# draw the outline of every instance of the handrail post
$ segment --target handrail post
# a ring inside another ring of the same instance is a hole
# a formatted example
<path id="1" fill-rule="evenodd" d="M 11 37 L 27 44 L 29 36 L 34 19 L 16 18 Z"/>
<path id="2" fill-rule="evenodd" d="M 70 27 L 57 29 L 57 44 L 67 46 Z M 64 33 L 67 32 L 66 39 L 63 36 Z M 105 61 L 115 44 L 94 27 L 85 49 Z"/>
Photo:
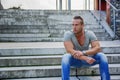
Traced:
<path id="1" fill-rule="evenodd" d="M 99 0 L 99 23 L 101 20 L 101 0 Z"/>
<path id="2" fill-rule="evenodd" d="M 115 10 L 113 10 L 113 20 L 114 18 L 113 23 L 113 25 L 114 29 L 113 27 L 115 35 L 116 35 L 116 22 L 115 24 L 116 19 L 115 14 Z"/>

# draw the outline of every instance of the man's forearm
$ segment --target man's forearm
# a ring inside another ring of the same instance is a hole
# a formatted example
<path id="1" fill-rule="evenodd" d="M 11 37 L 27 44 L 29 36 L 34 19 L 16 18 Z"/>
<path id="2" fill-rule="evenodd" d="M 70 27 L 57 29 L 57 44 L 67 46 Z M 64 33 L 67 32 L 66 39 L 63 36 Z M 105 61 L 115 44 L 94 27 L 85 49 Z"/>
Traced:
<path id="1" fill-rule="evenodd" d="M 89 55 L 95 55 L 97 53 L 102 51 L 100 47 L 95 47 L 97 48 L 93 48 L 85 51 L 87 52 L 84 54 Z"/>

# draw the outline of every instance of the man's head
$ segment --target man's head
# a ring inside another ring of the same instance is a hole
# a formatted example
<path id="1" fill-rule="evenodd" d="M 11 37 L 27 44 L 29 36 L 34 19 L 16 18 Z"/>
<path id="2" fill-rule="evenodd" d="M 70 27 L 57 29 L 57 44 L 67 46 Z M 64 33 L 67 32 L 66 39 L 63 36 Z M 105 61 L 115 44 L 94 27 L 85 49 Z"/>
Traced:
<path id="1" fill-rule="evenodd" d="M 84 25 L 84 22 L 82 17 L 80 16 L 75 16 L 73 19 L 72 24 L 73 28 L 73 32 L 76 34 L 81 33 L 83 29 Z"/>

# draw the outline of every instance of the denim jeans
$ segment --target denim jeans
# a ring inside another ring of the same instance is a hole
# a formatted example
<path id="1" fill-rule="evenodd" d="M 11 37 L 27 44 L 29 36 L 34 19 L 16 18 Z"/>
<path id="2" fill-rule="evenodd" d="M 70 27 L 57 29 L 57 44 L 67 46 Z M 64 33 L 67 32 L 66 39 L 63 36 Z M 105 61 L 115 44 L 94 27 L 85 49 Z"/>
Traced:
<path id="1" fill-rule="evenodd" d="M 96 64 L 99 64 L 99 68 L 101 77 L 101 80 L 110 80 L 110 76 L 109 71 L 108 62 L 106 57 L 104 53 L 100 52 L 95 55 L 93 56 L 90 56 L 96 60 L 93 64 L 88 64 L 86 61 L 82 60 L 75 59 L 72 55 L 68 53 L 63 55 L 61 65 L 62 63 L 62 69 L 61 70 L 62 76 L 62 80 L 70 80 L 70 68 L 71 66 L 79 68 L 77 67 L 88 67 L 92 66 Z"/>

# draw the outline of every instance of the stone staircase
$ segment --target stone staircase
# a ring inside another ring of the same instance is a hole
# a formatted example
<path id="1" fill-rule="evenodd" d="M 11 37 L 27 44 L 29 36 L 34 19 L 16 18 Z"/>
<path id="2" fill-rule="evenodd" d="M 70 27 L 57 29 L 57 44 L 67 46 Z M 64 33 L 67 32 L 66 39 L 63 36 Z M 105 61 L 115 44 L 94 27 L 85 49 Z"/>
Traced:
<path id="1" fill-rule="evenodd" d="M 105 53 L 108 58 L 109 64 L 109 68 L 111 76 L 111 80 L 120 80 L 120 48 L 120 40 L 116 40 L 112 41 L 108 33 L 106 33 L 106 32 L 102 26 L 100 26 L 94 18 L 89 11 L 84 11 L 86 10 L 80 11 L 66 11 L 38 10 L 19 10 L 21 11 L 15 10 L 1 10 L 0 13 L 0 42 L 1 40 L 0 47 L 0 80 L 61 80 L 61 59 L 62 55 L 66 53 L 66 52 L 63 45 L 63 37 L 64 31 L 72 29 L 71 22 L 73 16 L 76 15 L 81 15 L 85 20 L 85 29 L 88 29 L 94 31 L 100 41 L 100 44 L 104 53 Z M 88 68 L 78 68 L 78 74 L 81 80 L 100 80 L 98 65 Z M 71 80 L 78 80 L 75 76 L 75 68 L 71 68 Z"/>
<path id="2" fill-rule="evenodd" d="M 39 79 L 40 80 L 49 80 L 47 79 L 51 78 L 51 80 L 61 80 L 61 59 L 62 55 L 66 52 L 65 50 L 62 42 L 31 42 L 29 43 L 0 43 L 0 56 L 1 54 L 0 61 L 0 78 L 3 80 L 20 80 L 18 79 L 25 80 L 29 80 L 30 79 L 35 80 Z M 119 51 L 120 46 L 120 42 L 119 40 L 117 41 L 100 41 L 101 46 L 103 51 L 107 55 L 109 63 L 109 68 L 112 80 L 120 80 L 120 58 L 120 49 Z M 97 75 L 99 75 L 99 69 L 98 65 L 97 65 L 90 68 L 80 68 L 78 71 L 79 77 L 80 75 L 81 80 L 98 80 L 101 78 Z M 71 68 L 71 79 L 74 78 L 74 80 L 78 80 L 74 77 L 75 75 L 75 68 Z"/>
<path id="3" fill-rule="evenodd" d="M 64 31 L 73 29 L 72 28 L 71 23 L 73 16 L 77 15 L 81 15 L 85 20 L 85 28 L 88 29 L 93 30 L 96 34 L 99 40 L 103 41 L 106 40 L 111 40 L 109 36 L 101 26 L 99 26 L 99 25 L 94 18 L 90 13 L 88 10 L 77 11 L 62 11 L 42 10 L 1 10 L 0 13 L 0 41 L 3 42 L 34 42 L 38 41 L 43 42 L 49 41 L 51 42 L 55 41 L 59 42 L 63 41 L 63 37 Z M 99 35 L 100 34 L 102 35 Z"/>

